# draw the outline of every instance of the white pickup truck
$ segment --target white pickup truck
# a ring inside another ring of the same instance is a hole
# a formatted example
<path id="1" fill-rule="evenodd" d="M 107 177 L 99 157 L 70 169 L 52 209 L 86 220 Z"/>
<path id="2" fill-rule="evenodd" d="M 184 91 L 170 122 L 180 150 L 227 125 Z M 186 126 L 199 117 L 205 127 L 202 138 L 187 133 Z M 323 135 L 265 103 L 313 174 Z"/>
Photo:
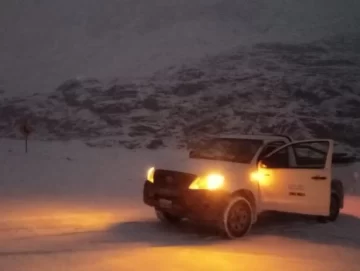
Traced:
<path id="1" fill-rule="evenodd" d="M 143 192 L 144 203 L 154 208 L 159 219 L 166 222 L 175 223 L 184 218 L 216 226 L 227 238 L 238 238 L 244 236 L 256 222 L 259 214 L 265 211 L 274 211 L 303 214 L 316 216 L 321 222 L 335 221 L 344 205 L 344 190 L 342 182 L 334 176 L 333 164 L 340 156 L 334 154 L 334 142 L 330 139 L 317 139 L 301 141 L 292 141 L 290 137 L 273 135 L 241 135 L 210 138 L 190 151 L 189 158 L 178 162 L 172 166 L 156 165 L 148 170 Z"/>

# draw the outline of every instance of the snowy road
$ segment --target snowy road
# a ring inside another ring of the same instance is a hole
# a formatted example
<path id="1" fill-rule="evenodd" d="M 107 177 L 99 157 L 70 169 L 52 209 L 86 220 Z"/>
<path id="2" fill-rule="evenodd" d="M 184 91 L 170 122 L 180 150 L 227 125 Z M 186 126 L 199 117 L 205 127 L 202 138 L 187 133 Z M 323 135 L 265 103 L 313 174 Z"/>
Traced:
<path id="1" fill-rule="evenodd" d="M 0 271 L 45 270 L 142 270 L 150 268 L 160 270 L 311 270 L 360 270 L 360 198 L 356 196 L 347 196 L 343 213 L 336 223 L 320 224 L 313 220 L 300 217 L 272 215 L 264 216 L 247 237 L 241 240 L 231 241 L 221 240 L 212 233 L 185 223 L 177 227 L 165 227 L 156 222 L 153 211 L 141 203 L 141 180 L 130 180 L 134 173 L 129 165 L 135 166 L 132 159 L 137 158 L 139 165 L 146 166 L 146 155 L 133 154 L 124 159 L 114 150 L 97 150 L 84 147 L 49 145 L 42 143 L 25 156 L 15 144 L 9 153 L 9 144 L 2 145 L 0 174 L 1 179 L 0 220 Z M 75 183 L 79 174 L 87 176 L 85 184 L 79 181 Z M 116 170 L 123 172 L 121 182 L 112 180 L 119 180 L 120 176 L 116 176 L 115 164 L 119 165 Z M 101 186 L 96 182 L 99 171 L 103 172 Z M 16 169 L 20 164 L 21 170 Z"/>
<path id="2" fill-rule="evenodd" d="M 141 270 L 152 267 L 162 270 L 301 270 L 359 270 L 360 238 L 359 233 L 360 225 L 360 216 L 356 217 L 345 213 L 336 224 L 320 225 L 313 221 L 299 218 L 276 217 L 279 221 L 264 217 L 262 223 L 255 227 L 252 233 L 243 240 L 233 241 L 225 241 L 218 238 L 210 232 L 203 231 L 185 223 L 177 228 L 162 227 L 154 218 L 151 211 L 146 208 L 133 206 L 123 207 L 112 202 L 112 208 L 74 205 L 73 208 L 48 205 L 47 210 L 39 210 L 24 202 L 26 212 L 22 214 L 21 209 L 15 208 L 16 212 L 2 218 L 0 250 L 0 270 L 8 271 L 27 270 Z M 356 198 L 347 198 L 347 206 L 360 206 L 360 200 Z M 37 206 L 45 203 L 36 202 Z"/>

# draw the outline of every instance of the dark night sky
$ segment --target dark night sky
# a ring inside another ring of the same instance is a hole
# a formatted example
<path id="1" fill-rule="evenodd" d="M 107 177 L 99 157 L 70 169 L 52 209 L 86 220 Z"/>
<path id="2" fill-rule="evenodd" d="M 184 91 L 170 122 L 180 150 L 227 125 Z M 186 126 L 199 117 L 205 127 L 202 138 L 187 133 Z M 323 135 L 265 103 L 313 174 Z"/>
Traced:
<path id="1" fill-rule="evenodd" d="M 64 80 L 77 76 L 137 76 L 149 74 L 157 69 L 173 63 L 179 63 L 195 57 L 200 57 L 207 53 L 214 54 L 231 48 L 240 44 L 270 40 L 301 41 L 344 32 L 355 32 L 360 30 L 360 0 L 274 0 L 270 1 L 260 0 L 195 0 L 181 1 L 159 0 L 155 1 L 145 0 L 22 0 L 1 0 L 0 7 L 0 87 L 13 94 L 51 91 Z"/>

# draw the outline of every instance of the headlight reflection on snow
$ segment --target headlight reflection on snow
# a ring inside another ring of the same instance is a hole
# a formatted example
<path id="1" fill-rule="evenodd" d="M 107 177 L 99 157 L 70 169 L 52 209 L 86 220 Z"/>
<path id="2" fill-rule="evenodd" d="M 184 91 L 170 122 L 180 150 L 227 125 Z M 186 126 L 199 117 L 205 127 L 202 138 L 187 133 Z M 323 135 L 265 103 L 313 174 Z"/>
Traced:
<path id="1" fill-rule="evenodd" d="M 93 211 L 95 212 L 65 212 L 55 213 L 53 216 L 49 217 L 44 217 L 45 220 L 49 220 L 48 219 L 56 221 L 60 223 L 64 226 L 68 225 L 71 226 L 71 225 L 78 226 L 86 228 L 90 227 L 93 228 L 101 228 L 109 224 L 109 223 L 112 219 L 112 215 L 107 213 L 97 212 Z"/>
<path id="2" fill-rule="evenodd" d="M 69 207 L 63 208 L 49 205 L 48 206 L 40 207 L 28 206 L 23 209 L 16 209 L 10 214 L 3 214 L 2 221 L 5 221 L 8 229 L 21 229 L 21 234 L 30 235 L 37 234 L 62 234 L 71 232 L 80 232 L 98 230 L 102 230 L 107 228 L 115 223 L 118 223 L 121 217 L 116 217 L 115 213 L 110 212 L 106 210 L 101 210 L 97 209 L 91 210 L 84 208 L 85 210 L 75 207 L 71 210 Z"/>

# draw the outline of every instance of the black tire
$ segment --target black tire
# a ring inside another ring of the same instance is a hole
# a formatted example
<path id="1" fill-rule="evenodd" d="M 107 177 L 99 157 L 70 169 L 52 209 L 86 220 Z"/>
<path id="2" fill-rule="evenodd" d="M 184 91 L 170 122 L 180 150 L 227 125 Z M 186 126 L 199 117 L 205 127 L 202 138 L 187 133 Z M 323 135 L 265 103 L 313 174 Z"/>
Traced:
<path id="1" fill-rule="evenodd" d="M 329 216 L 319 216 L 318 219 L 319 222 L 322 223 L 332 222 L 336 221 L 339 215 L 340 211 L 340 202 L 337 196 L 333 195 L 331 197 L 330 205 Z"/>
<path id="2" fill-rule="evenodd" d="M 328 221 L 328 217 L 320 216 L 319 217 L 318 215 L 317 220 L 319 223 L 325 223 L 323 224 L 328 223 L 329 219 Z"/>
<path id="3" fill-rule="evenodd" d="M 232 198 L 226 206 L 221 218 L 221 225 L 222 233 L 225 237 L 229 239 L 233 239 L 240 238 L 244 236 L 248 233 L 252 226 L 253 216 L 251 205 L 246 199 L 240 196 L 235 196 L 237 197 Z"/>
<path id="4" fill-rule="evenodd" d="M 339 215 L 340 211 L 340 203 L 338 198 L 334 195 L 332 195 L 331 198 L 330 209 L 330 213 L 328 219 L 331 223 L 332 222 L 336 221 Z"/>
<path id="5" fill-rule="evenodd" d="M 173 215 L 161 210 L 155 209 L 155 212 L 158 219 L 162 222 L 168 224 L 175 224 L 179 223 L 182 219 L 183 218 Z"/>

